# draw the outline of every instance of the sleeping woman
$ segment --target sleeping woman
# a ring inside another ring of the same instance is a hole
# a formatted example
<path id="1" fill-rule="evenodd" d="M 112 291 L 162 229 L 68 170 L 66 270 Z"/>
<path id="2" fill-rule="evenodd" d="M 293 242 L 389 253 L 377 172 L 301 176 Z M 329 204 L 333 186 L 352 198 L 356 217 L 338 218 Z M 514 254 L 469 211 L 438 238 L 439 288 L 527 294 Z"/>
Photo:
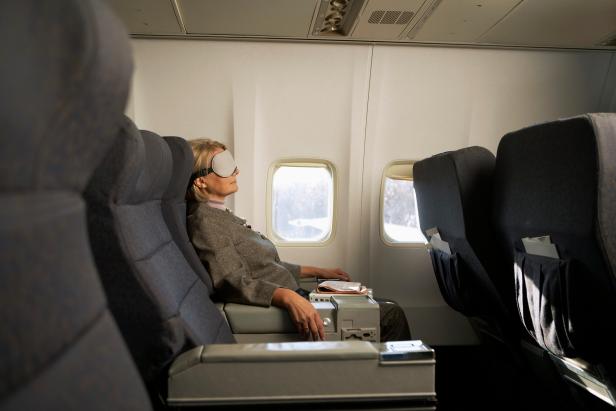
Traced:
<path id="1" fill-rule="evenodd" d="M 273 243 L 224 206 L 226 197 L 238 191 L 237 179 L 239 171 L 231 154 L 222 143 L 208 139 L 190 140 L 195 161 L 190 183 L 187 191 L 188 209 L 187 223 L 190 239 L 201 260 L 210 273 L 217 296 L 223 301 L 268 307 L 273 305 L 287 310 L 299 333 L 308 339 L 324 340 L 324 329 L 322 320 L 313 306 L 307 299 L 307 292 L 298 286 L 300 279 L 313 277 L 350 281 L 349 274 L 338 268 L 332 269 L 297 265 L 281 261 Z M 380 306 L 381 326 L 381 341 L 410 340 L 410 332 L 403 310 L 393 301 L 376 299 Z"/>

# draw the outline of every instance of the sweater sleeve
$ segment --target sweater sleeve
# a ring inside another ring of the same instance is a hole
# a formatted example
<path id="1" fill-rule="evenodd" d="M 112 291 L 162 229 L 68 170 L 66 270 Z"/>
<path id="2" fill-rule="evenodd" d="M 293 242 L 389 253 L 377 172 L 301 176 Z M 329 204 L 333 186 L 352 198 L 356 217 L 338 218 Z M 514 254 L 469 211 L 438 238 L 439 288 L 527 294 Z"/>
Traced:
<path id="1" fill-rule="evenodd" d="M 281 266 L 282 265 L 291 273 L 298 284 L 300 283 L 300 274 L 301 266 L 299 265 L 294 264 L 282 261 L 280 261 Z"/>
<path id="2" fill-rule="evenodd" d="M 218 224 L 212 224 L 212 221 L 199 221 L 196 229 L 190 230 L 190 238 L 200 258 L 209 271 L 215 290 L 223 301 L 270 307 L 274 291 L 281 286 L 265 280 L 252 278 L 248 265 L 242 256 L 238 253 L 228 232 Z M 204 235 L 205 231 L 209 234 Z"/>

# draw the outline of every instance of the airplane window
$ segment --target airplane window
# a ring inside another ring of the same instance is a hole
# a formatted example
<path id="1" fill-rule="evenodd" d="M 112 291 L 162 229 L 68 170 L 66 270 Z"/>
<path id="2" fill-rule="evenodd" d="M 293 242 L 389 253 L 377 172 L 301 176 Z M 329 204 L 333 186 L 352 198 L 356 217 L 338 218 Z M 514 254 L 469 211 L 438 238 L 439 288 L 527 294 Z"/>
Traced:
<path id="1" fill-rule="evenodd" d="M 412 167 L 413 163 L 410 161 L 399 161 L 390 164 L 385 170 L 383 178 L 382 189 L 381 209 L 382 213 L 381 223 L 381 230 L 382 236 L 386 243 L 391 245 L 400 244 L 425 243 L 427 242 L 420 229 L 416 198 L 415 193 L 412 176 Z"/>
<path id="2" fill-rule="evenodd" d="M 271 182 L 271 231 L 278 243 L 324 243 L 330 238 L 333 226 L 334 187 L 333 168 L 327 163 L 288 163 L 280 163 L 275 166 Z"/>

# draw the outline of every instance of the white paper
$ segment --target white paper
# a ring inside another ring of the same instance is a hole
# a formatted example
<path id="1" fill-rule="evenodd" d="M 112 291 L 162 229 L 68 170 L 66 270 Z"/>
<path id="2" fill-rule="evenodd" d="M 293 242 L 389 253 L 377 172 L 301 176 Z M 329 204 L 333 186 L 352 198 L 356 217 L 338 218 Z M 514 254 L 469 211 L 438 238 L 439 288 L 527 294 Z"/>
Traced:
<path id="1" fill-rule="evenodd" d="M 542 237 L 537 237 L 529 238 L 531 237 L 522 238 L 522 242 L 525 249 L 526 253 L 534 255 L 541 256 L 558 259 L 559 255 L 555 245 L 551 241 L 549 236 L 540 236 Z"/>

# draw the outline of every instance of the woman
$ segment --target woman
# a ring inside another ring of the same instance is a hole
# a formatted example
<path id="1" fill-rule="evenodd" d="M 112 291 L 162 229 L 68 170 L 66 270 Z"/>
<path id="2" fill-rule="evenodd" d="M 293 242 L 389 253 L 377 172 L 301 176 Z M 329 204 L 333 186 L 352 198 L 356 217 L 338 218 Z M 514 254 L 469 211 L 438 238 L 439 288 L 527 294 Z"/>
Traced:
<path id="1" fill-rule="evenodd" d="M 324 329 L 322 320 L 312 304 L 305 298 L 306 292 L 298 286 L 300 278 L 317 277 L 327 279 L 350 280 L 350 276 L 339 268 L 331 269 L 297 265 L 281 261 L 273 243 L 247 225 L 246 221 L 235 216 L 223 205 L 226 197 L 238 191 L 237 178 L 239 172 L 230 153 L 222 143 L 208 139 L 190 140 L 195 162 L 187 193 L 188 205 L 187 224 L 190 238 L 200 258 L 210 272 L 217 295 L 224 301 L 263 306 L 273 305 L 287 310 L 298 331 L 306 338 L 324 340 Z M 389 301 L 379 301 L 381 312 L 381 341 L 411 339 L 404 313 L 396 304 Z"/>

